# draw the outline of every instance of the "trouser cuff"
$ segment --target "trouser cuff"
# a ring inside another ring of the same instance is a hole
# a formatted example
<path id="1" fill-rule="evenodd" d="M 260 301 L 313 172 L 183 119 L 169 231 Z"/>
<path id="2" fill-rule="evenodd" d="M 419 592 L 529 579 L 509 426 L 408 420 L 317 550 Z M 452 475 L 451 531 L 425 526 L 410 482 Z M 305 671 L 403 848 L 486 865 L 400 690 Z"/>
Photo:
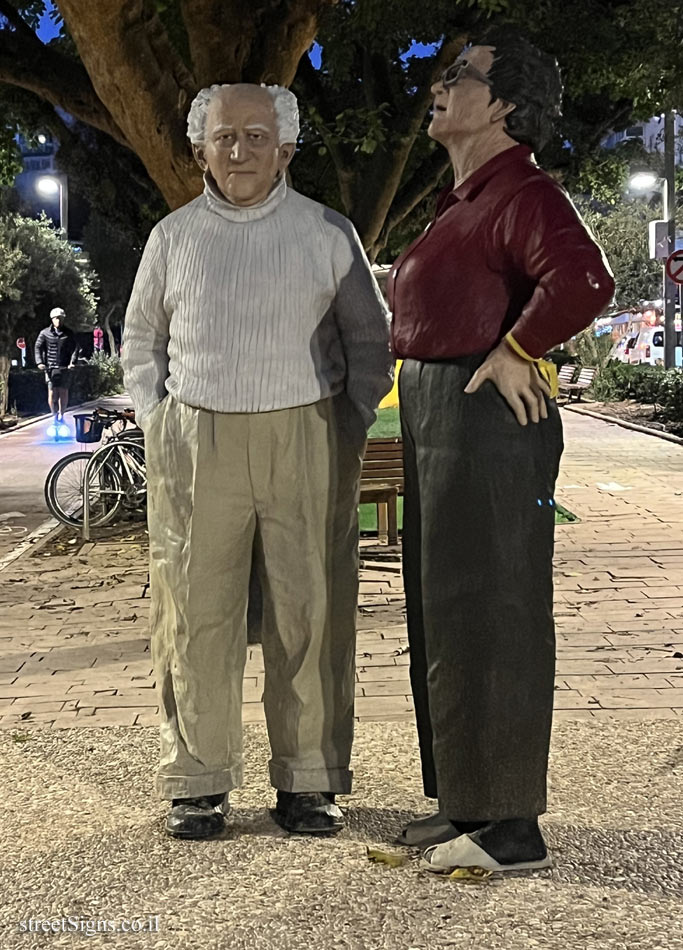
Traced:
<path id="1" fill-rule="evenodd" d="M 194 798 L 222 793 L 227 793 L 236 788 L 242 783 L 242 769 L 234 768 L 188 776 L 157 774 L 156 783 L 156 791 L 161 799 L 166 800 L 185 798 Z"/>
<path id="2" fill-rule="evenodd" d="M 271 785 L 278 790 L 289 792 L 331 792 L 337 794 L 351 794 L 353 772 L 346 768 L 320 769 L 289 769 L 270 761 L 269 766 Z"/>

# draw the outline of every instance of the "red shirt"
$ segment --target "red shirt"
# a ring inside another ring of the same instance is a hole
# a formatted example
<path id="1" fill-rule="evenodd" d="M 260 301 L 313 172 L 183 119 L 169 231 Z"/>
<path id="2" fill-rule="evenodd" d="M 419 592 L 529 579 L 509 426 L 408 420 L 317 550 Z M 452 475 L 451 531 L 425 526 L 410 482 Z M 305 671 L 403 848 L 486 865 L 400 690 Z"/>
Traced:
<path id="1" fill-rule="evenodd" d="M 396 357 L 423 360 L 448 359 L 491 351 L 508 332 L 530 357 L 537 358 L 586 327 L 607 308 L 614 291 L 614 282 L 603 253 L 586 228 L 564 189 L 537 166 L 529 148 L 520 144 L 503 151 L 481 167 L 456 189 L 446 188 L 440 195 L 434 222 L 397 258 L 386 285 L 393 316 L 392 339 Z"/>

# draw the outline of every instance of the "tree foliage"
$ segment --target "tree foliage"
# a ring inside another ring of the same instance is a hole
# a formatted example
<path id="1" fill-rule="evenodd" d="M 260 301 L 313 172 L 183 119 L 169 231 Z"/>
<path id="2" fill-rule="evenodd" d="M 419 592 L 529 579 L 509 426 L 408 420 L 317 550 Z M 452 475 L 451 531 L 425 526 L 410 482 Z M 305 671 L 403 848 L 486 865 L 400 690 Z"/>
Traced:
<path id="1" fill-rule="evenodd" d="M 36 221 L 14 213 L 0 214 L 0 416 L 5 410 L 5 406 L 10 358 L 17 353 L 15 342 L 18 337 L 24 337 L 30 347 L 40 330 L 49 323 L 49 310 L 55 306 L 62 306 L 66 311 L 68 325 L 75 329 L 83 329 L 94 324 L 95 300 L 93 290 L 94 274 L 79 258 L 79 253 L 67 242 L 60 237 L 46 217 Z"/>
<path id="2" fill-rule="evenodd" d="M 513 21 L 560 61 L 565 81 L 565 114 L 557 135 L 539 159 L 571 185 L 608 131 L 680 103 L 683 79 L 680 5 L 664 0 L 433 0 L 428 5 L 399 0 L 205 0 L 57 0 L 59 35 L 45 44 L 34 33 L 45 3 L 0 0 L 0 103 L 8 122 L 44 123 L 61 141 L 60 161 L 73 164 L 99 211 L 140 237 L 166 206 L 175 207 L 196 195 L 202 184 L 185 139 L 185 118 L 190 100 L 200 87 L 216 81 L 278 82 L 293 86 L 300 95 L 304 120 L 301 152 L 292 167 L 293 183 L 308 193 L 346 212 L 355 222 L 372 257 L 393 253 L 399 241 L 408 241 L 425 216 L 435 190 L 448 172 L 447 154 L 426 137 L 432 82 L 468 41 L 491 23 Z M 306 54 L 315 38 L 321 46 L 321 68 L 316 69 Z M 412 55 L 420 45 L 430 56 Z"/>
<path id="3" fill-rule="evenodd" d="M 625 197 L 616 205 L 598 207 L 580 200 L 579 207 L 585 220 L 603 248 L 615 276 L 616 287 L 615 300 L 617 307 L 624 309 L 639 305 L 641 301 L 659 298 L 662 294 L 662 266 L 660 261 L 650 259 L 648 243 L 648 222 L 657 216 L 644 200 Z"/>

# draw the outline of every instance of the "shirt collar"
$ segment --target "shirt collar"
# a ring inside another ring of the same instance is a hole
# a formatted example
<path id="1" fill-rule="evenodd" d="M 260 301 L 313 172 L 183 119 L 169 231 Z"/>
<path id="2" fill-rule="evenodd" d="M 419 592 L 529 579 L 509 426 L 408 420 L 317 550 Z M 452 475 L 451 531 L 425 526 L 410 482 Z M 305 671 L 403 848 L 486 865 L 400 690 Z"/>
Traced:
<path id="1" fill-rule="evenodd" d="M 471 197 L 502 168 L 516 161 L 534 161 L 532 149 L 528 146 L 523 144 L 518 144 L 500 152 L 477 169 L 457 188 L 449 186 L 442 191 L 437 201 L 437 215 L 456 201 L 464 201 Z"/>
<path id="2" fill-rule="evenodd" d="M 237 205 L 227 199 L 220 191 L 215 181 L 208 171 L 204 176 L 204 193 L 209 209 L 227 220 L 243 223 L 263 218 L 270 214 L 280 205 L 287 195 L 287 186 L 284 176 L 277 181 L 266 198 L 260 203 L 246 207 Z"/>

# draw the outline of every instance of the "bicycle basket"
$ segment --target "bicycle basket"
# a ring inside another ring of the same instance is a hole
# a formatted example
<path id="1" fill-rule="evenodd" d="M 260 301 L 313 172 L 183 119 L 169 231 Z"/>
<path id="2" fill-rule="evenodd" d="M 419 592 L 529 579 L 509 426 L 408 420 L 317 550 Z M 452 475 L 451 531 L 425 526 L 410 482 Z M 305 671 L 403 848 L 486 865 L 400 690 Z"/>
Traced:
<path id="1" fill-rule="evenodd" d="M 100 441 L 102 436 L 104 426 L 103 421 L 89 414 L 74 414 L 75 426 L 75 439 L 80 443 L 95 443 Z"/>

